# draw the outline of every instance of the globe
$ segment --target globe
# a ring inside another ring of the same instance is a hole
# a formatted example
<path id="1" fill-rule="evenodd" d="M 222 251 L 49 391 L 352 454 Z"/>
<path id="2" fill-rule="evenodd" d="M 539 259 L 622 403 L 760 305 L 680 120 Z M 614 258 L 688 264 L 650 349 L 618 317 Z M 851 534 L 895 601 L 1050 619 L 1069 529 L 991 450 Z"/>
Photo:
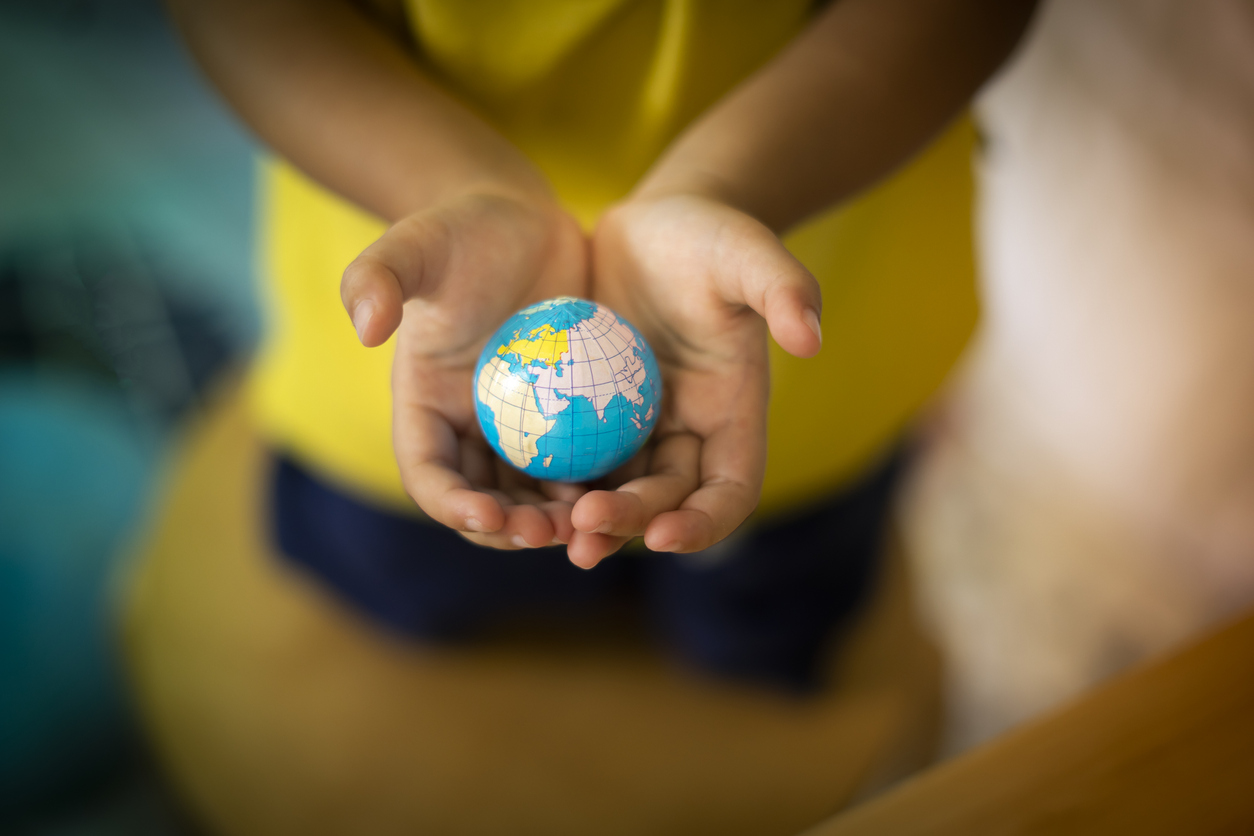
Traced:
<path id="1" fill-rule="evenodd" d="M 482 432 L 493 449 L 514 467 L 539 479 L 569 482 L 591 481 L 609 473 L 632 457 L 646 441 L 657 420 L 660 408 L 661 380 L 654 353 L 637 329 L 610 309 L 595 302 L 573 297 L 557 297 L 520 310 L 506 321 L 487 343 L 478 361 L 475 376 L 475 403 Z"/>

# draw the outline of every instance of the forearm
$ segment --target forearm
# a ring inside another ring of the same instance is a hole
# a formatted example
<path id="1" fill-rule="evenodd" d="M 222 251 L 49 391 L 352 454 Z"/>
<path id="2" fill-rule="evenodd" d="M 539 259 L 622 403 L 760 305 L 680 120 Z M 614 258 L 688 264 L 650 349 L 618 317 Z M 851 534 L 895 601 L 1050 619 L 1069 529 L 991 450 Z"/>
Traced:
<path id="1" fill-rule="evenodd" d="M 544 191 L 544 179 L 509 142 L 427 79 L 404 49 L 347 3 L 329 0 L 169 0 L 173 15 L 196 57 L 222 93 L 265 142 L 321 183 L 390 221 L 431 205 L 453 191 L 475 187 Z"/>
<path id="2" fill-rule="evenodd" d="M 1021 35 L 1034 5 L 1033 0 L 833 0 L 830 7 L 778 57 L 732 92 L 680 137 L 638 186 L 638 195 L 695 192 L 720 199 L 749 213 L 778 232 L 861 189 L 898 166 L 958 114 L 985 79 L 1001 64 Z"/>

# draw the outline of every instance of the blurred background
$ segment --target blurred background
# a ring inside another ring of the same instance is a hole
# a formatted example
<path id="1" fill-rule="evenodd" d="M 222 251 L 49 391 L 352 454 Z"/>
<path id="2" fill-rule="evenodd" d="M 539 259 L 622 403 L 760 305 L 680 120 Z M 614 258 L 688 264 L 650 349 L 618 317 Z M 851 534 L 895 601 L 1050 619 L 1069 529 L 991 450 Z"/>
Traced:
<path id="1" fill-rule="evenodd" d="M 127 545 L 137 533 L 161 476 L 163 457 L 216 375 L 239 363 L 256 341 L 258 320 L 253 278 L 252 205 L 254 146 L 207 89 L 153 0 L 10 0 L 0 5 L 0 468 L 0 834 L 169 834 L 189 832 L 149 767 L 122 690 L 111 615 Z"/>
<path id="2" fill-rule="evenodd" d="M 1254 122 L 1254 14 L 1235 1 L 1124 3 L 1052 0 L 1043 10 L 1024 51 L 975 103 L 985 149 L 977 157 L 979 267 L 984 289 L 983 322 L 958 378 L 931 419 L 898 523 L 931 633 L 945 658 L 952 752 L 992 736 L 1078 694 L 1141 659 L 1160 654 L 1254 601 L 1254 531 L 1248 511 L 1254 467 L 1248 420 L 1254 385 L 1249 363 L 1251 164 L 1248 138 Z M 209 90 L 154 0 L 2 0 L 0 21 L 0 834 L 125 834 L 175 836 L 194 833 L 146 753 L 124 689 L 114 624 L 129 555 L 162 484 L 165 462 L 219 379 L 245 362 L 259 336 L 253 213 L 257 147 Z M 929 322 L 940 308 L 918 296 L 912 302 Z M 889 686 L 919 693 L 916 679 L 884 679 Z M 874 226 L 853 218 L 851 239 Z"/>

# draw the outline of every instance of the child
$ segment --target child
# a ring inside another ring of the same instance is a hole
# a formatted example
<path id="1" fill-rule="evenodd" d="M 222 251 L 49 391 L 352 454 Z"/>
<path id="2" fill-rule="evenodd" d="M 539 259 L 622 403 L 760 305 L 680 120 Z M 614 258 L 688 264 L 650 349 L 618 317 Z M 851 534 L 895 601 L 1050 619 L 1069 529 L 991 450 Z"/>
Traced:
<path id="1" fill-rule="evenodd" d="M 407 9 L 359 10 L 346 3 L 175 3 L 175 15 L 206 70 L 245 119 L 293 165 L 391 226 L 335 200 L 284 162 L 267 167 L 268 229 L 276 305 L 273 335 L 252 379 L 254 421 L 278 459 L 271 496 L 279 550 L 379 622 L 418 637 L 459 635 L 513 612 L 597 604 L 629 582 L 644 586 L 663 631 L 683 656 L 717 673 L 813 689 L 823 640 L 854 602 L 873 561 L 894 467 L 863 471 L 948 364 L 966 328 L 961 308 L 942 308 L 931 331 L 941 361 L 859 414 L 840 403 L 853 370 L 833 347 L 809 362 L 776 357 L 771 472 L 767 472 L 768 329 L 781 348 L 799 358 L 815 356 L 821 344 L 821 285 L 776 236 L 895 168 L 945 125 L 1007 53 L 1025 23 L 1030 4 L 972 0 L 833 3 L 812 16 L 807 3 L 444 3 L 415 1 Z M 615 482 L 589 489 L 528 481 L 489 455 L 477 432 L 471 400 L 473 363 L 488 335 L 511 313 L 530 302 L 561 294 L 595 297 L 637 324 L 658 352 L 666 387 L 664 412 L 651 447 Z M 815 238 L 809 263 L 833 289 L 843 280 L 831 255 L 842 230 L 832 221 Z M 345 265 L 340 295 L 362 345 L 392 345 L 393 355 L 358 348 L 335 310 L 328 265 Z M 579 572 L 564 561 L 590 568 L 637 535 L 651 551 L 699 557 L 647 556 Z M 758 505 L 765 479 L 767 509 L 790 511 L 727 539 Z M 400 486 L 426 515 L 447 529 L 416 518 Z M 541 550 L 518 556 L 481 548 Z"/>

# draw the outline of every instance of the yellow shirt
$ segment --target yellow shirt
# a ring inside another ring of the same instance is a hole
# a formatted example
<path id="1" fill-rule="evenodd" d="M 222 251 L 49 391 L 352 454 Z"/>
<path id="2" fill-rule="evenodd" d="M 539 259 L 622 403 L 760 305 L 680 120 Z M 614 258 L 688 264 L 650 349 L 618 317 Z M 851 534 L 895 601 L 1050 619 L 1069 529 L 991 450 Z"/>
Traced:
<path id="1" fill-rule="evenodd" d="M 411 23 L 426 68 L 526 153 L 550 179 L 563 204 L 589 228 L 607 204 L 624 196 L 681 128 L 779 50 L 804 24 L 811 5 L 803 0 L 533 0 L 408 0 Z M 769 510 L 837 486 L 878 453 L 936 388 L 967 339 L 976 317 L 970 225 L 972 128 L 962 120 L 908 167 L 866 195 L 807 223 L 786 238 L 786 244 L 820 281 L 824 294 L 824 348 L 817 358 L 799 361 L 773 346 L 768 468 L 762 506 Z M 323 190 L 284 162 L 274 161 L 263 166 L 263 272 L 271 292 L 268 338 L 252 377 L 252 401 L 258 426 L 269 440 L 323 476 L 368 499 L 399 508 L 412 507 L 401 487 L 391 448 L 390 343 L 378 349 L 361 348 L 339 301 L 338 284 L 344 266 L 384 231 L 384 223 Z"/>

